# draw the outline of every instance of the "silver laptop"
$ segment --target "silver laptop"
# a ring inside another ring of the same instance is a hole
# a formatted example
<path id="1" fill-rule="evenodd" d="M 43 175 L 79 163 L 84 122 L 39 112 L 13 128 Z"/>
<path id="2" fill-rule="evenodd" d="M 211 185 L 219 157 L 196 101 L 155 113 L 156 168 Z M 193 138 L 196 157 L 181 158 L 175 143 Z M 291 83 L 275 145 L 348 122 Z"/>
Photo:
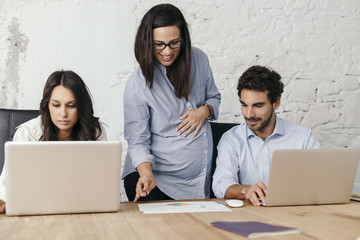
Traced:
<path id="1" fill-rule="evenodd" d="M 61 214 L 66 213 L 97 212 L 109 212 L 118 211 L 120 202 L 121 160 L 122 147 L 120 142 L 100 141 L 55 141 L 53 142 L 6 142 L 5 147 L 6 215 L 13 215 Z"/>
<path id="2" fill-rule="evenodd" d="M 273 152 L 265 203 L 262 205 L 269 206 L 299 205 L 322 204 L 332 204 L 349 202 L 357 169 L 360 156 L 360 149 L 313 149 L 311 150 L 276 150 Z"/>

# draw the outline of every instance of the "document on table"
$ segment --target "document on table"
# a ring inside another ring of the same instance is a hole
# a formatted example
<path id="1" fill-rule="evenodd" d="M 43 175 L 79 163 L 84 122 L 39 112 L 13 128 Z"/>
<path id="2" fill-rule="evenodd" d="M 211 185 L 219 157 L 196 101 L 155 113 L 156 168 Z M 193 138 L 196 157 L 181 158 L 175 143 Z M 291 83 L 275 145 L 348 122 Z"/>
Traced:
<path id="1" fill-rule="evenodd" d="M 197 201 L 193 202 L 170 202 L 152 203 L 138 204 L 139 210 L 143 212 L 145 214 L 151 214 L 172 213 L 179 213 L 202 212 L 214 212 L 227 211 L 231 211 L 230 209 L 223 205 L 216 202 L 210 201 Z"/>

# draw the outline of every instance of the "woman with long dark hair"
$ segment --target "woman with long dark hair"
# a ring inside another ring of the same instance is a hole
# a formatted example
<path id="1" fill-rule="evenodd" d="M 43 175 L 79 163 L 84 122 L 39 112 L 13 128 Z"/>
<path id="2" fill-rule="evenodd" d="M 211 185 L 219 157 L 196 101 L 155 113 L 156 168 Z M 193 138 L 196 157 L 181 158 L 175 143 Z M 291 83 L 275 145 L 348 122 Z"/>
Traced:
<path id="1" fill-rule="evenodd" d="M 125 138 L 128 142 L 128 146 L 123 175 L 126 193 L 130 201 L 145 200 L 178 199 L 196 199 L 209 197 L 212 150 L 212 134 L 208 119 L 217 119 L 220 100 L 220 94 L 215 84 L 207 56 L 200 49 L 192 47 L 187 24 L 180 10 L 171 4 L 159 4 L 150 9 L 144 16 L 138 29 L 135 41 L 135 56 L 140 66 L 134 72 L 130 77 L 125 88 L 124 98 Z"/>
<path id="2" fill-rule="evenodd" d="M 43 97 L 40 104 L 40 116 L 26 122 L 19 126 L 14 135 L 13 141 L 72 141 L 79 140 L 83 141 L 100 140 L 106 140 L 106 133 L 104 128 L 97 117 L 94 117 L 93 105 L 90 94 L 85 84 L 79 75 L 71 71 L 56 71 L 49 76 L 45 85 L 43 92 Z M 5 170 L 3 169 L 0 179 L 0 213 L 5 211 L 5 177 Z"/>
<path id="3" fill-rule="evenodd" d="M 40 104 L 40 116 L 25 123 L 19 126 L 14 136 L 14 141 L 44 141 L 79 140 L 85 141 L 90 140 L 105 140 L 106 136 L 105 131 L 100 123 L 98 118 L 94 116 L 93 106 L 90 94 L 86 85 L 79 75 L 72 71 L 56 71 L 49 76 L 45 85 L 43 92 L 43 97 Z"/>

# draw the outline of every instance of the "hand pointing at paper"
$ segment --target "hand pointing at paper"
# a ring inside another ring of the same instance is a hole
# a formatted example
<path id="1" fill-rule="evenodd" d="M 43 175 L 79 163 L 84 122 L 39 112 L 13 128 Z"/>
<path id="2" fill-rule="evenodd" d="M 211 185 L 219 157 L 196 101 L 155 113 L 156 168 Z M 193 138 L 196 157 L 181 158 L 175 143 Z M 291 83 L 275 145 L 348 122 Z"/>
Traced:
<path id="1" fill-rule="evenodd" d="M 136 188 L 136 193 L 134 201 L 135 203 L 140 197 L 144 197 L 146 196 L 155 188 L 156 184 L 155 179 L 152 172 L 150 163 L 143 163 L 139 165 L 137 169 L 139 173 L 140 177 L 137 183 Z"/>

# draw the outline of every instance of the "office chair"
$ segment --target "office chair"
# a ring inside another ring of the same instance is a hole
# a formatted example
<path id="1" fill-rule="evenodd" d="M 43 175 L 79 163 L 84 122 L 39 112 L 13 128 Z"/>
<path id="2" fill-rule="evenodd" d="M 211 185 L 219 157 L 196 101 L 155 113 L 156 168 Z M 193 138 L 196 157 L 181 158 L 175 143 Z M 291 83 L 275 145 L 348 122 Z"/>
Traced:
<path id="1" fill-rule="evenodd" d="M 212 131 L 213 143 L 213 153 L 212 162 L 211 177 L 210 194 L 210 198 L 216 198 L 213 192 L 212 188 L 213 176 L 216 166 L 217 150 L 217 146 L 223 134 L 224 133 L 229 130 L 233 127 L 239 124 L 234 123 L 224 123 L 214 122 L 210 122 Z"/>
<path id="2" fill-rule="evenodd" d="M 16 129 L 15 128 L 21 124 L 29 120 L 38 116 L 39 116 L 39 110 L 22 110 L 6 109 L 0 108 L 0 175 L 1 173 L 3 168 L 4 162 L 4 145 L 6 141 L 12 141 Z"/>

